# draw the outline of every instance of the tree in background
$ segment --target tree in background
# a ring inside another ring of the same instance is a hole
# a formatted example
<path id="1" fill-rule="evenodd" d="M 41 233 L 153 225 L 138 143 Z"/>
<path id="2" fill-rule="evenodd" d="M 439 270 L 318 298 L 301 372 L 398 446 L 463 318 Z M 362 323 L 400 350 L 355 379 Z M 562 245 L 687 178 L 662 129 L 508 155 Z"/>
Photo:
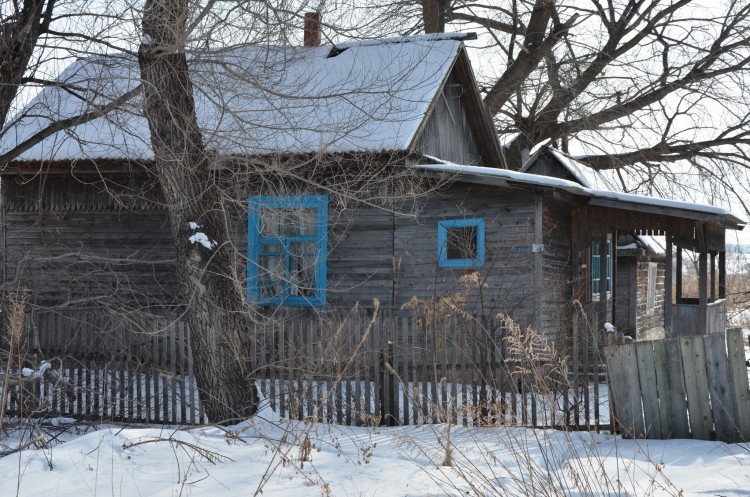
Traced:
<path id="1" fill-rule="evenodd" d="M 670 196 L 682 194 L 690 199 L 705 198 L 715 202 L 738 202 L 750 213 L 745 199 L 750 187 L 747 174 L 750 116 L 746 86 L 750 53 L 750 3 L 743 1 L 700 2 L 687 0 L 538 0 L 478 3 L 461 0 L 405 0 L 382 4 L 382 10 L 367 12 L 370 23 L 362 23 L 365 35 L 476 30 L 481 33 L 474 55 L 479 82 L 485 93 L 485 103 L 495 118 L 507 155 L 507 168 L 518 169 L 534 146 L 547 142 L 575 155 L 594 168 L 609 171 L 624 189 Z"/>

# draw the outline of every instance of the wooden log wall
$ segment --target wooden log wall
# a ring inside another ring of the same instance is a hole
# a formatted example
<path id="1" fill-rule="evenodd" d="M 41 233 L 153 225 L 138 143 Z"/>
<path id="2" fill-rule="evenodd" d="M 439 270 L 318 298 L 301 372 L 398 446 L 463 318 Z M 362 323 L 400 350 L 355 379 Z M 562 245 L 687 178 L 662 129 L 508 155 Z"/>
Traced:
<path id="1" fill-rule="evenodd" d="M 417 220 L 395 217 L 394 254 L 397 270 L 394 280 L 394 308 L 398 309 L 413 298 L 428 301 L 437 298 L 451 298 L 464 292 L 462 277 L 474 273 L 478 274 L 482 285 L 469 285 L 471 292 L 469 298 L 471 311 L 486 314 L 508 312 L 525 325 L 533 315 L 535 292 L 533 269 L 533 255 L 535 210 L 533 196 L 514 190 L 505 190 L 501 196 L 496 188 L 473 185 L 453 184 L 437 195 L 426 200 Z M 481 267 L 455 268 L 442 268 L 438 266 L 438 221 L 452 219 L 468 219 L 483 218 L 485 223 L 485 264 Z"/>
<path id="2" fill-rule="evenodd" d="M 572 289 L 570 281 L 572 258 L 572 221 L 570 203 L 545 196 L 543 204 L 543 247 L 542 252 L 543 266 L 541 319 L 541 330 L 550 337 L 561 339 L 569 334 L 572 328 L 572 317 L 571 313 Z"/>
<path id="3" fill-rule="evenodd" d="M 2 189 L 4 224 L 2 232 L 2 242 L 4 247 L 3 274 L 6 291 L 30 290 L 32 304 L 72 305 L 102 303 L 114 308 L 121 306 L 134 309 L 158 305 L 174 305 L 177 293 L 174 250 L 168 221 L 158 199 L 128 178 L 113 178 L 105 184 L 99 179 L 90 177 L 89 182 L 68 177 L 55 177 L 25 181 L 11 177 L 2 179 Z"/>

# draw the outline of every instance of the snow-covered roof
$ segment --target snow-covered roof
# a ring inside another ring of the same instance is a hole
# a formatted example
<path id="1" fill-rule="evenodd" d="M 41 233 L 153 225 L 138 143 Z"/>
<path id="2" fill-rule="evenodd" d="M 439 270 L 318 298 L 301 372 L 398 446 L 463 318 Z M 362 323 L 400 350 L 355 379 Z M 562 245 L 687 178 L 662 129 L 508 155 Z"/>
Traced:
<path id="1" fill-rule="evenodd" d="M 618 192 L 607 189 L 590 188 L 576 182 L 559 178 L 495 168 L 463 165 L 443 161 L 439 163 L 412 166 L 429 172 L 450 174 L 462 181 L 487 185 L 510 187 L 519 186 L 544 189 L 560 190 L 574 195 L 588 198 L 590 202 L 604 205 L 611 203 L 617 207 L 646 212 L 659 212 L 675 216 L 700 219 L 707 219 L 733 229 L 742 229 L 746 222 L 725 209 L 714 206 Z"/>
<path id="2" fill-rule="evenodd" d="M 550 154 L 558 160 L 583 186 L 600 190 L 614 190 L 614 188 L 608 180 L 598 171 L 574 159 L 562 152 L 551 147 L 548 147 Z"/>
<path id="3" fill-rule="evenodd" d="M 663 236 L 638 235 L 637 238 L 649 251 L 655 255 L 666 255 L 666 242 Z"/>
<path id="4" fill-rule="evenodd" d="M 604 175 L 592 168 L 562 152 L 550 146 L 543 146 L 535 149 L 527 162 L 521 168 L 521 172 L 528 172 L 542 153 L 547 152 L 554 158 L 570 173 L 573 178 L 584 187 L 602 190 L 614 190 L 614 188 Z"/>
<path id="5" fill-rule="evenodd" d="M 442 86 L 460 50 L 463 34 L 404 37 L 373 41 L 345 43 L 339 46 L 295 47 L 246 46 L 227 51 L 195 53 L 189 61 L 198 116 L 207 147 L 222 154 L 252 155 L 278 153 L 403 151 L 410 148 L 434 98 Z M 93 106 L 107 103 L 140 84 L 140 73 L 136 57 L 128 55 L 107 55 L 80 60 L 68 67 L 59 78 L 68 88 L 50 87 L 42 91 L 0 135 L 0 155 L 56 120 L 72 117 L 91 110 Z M 19 161 L 55 161 L 89 159 L 152 159 L 148 127 L 141 111 L 142 99 L 140 95 L 117 110 L 87 123 L 57 133 L 18 156 Z"/>
<path id="6" fill-rule="evenodd" d="M 650 255 L 662 256 L 666 255 L 666 241 L 664 236 L 638 235 L 619 235 L 617 249 L 622 250 L 639 249 L 643 248 L 647 250 Z M 627 243 L 622 243 L 623 239 L 629 242 Z"/>

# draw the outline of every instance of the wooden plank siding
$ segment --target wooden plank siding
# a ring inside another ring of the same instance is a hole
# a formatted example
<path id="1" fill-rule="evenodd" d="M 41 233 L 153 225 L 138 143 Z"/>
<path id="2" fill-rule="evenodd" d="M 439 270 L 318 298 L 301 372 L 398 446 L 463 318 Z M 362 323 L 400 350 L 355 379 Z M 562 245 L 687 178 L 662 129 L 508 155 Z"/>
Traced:
<path id="1" fill-rule="evenodd" d="M 348 308 L 356 304 L 366 308 L 371 308 L 376 297 L 382 307 L 392 307 L 394 268 L 398 262 L 394 258 L 394 213 L 374 207 L 355 207 L 341 211 L 329 206 L 329 220 L 331 220 L 328 236 L 329 252 L 327 262 L 328 283 L 327 288 L 327 302 L 329 306 Z"/>
<path id="2" fill-rule="evenodd" d="M 6 290 L 29 290 L 32 295 L 31 305 L 57 305 L 94 304 L 106 297 L 108 308 L 118 305 L 131 309 L 156 305 L 174 305 L 177 293 L 174 248 L 170 229 L 166 216 L 157 201 L 150 200 L 114 181 L 106 185 L 96 180 L 86 183 L 70 178 L 57 178 L 53 181 L 32 180 L 22 183 L 8 177 L 2 183 L 6 270 L 4 282 Z"/>
<path id="3" fill-rule="evenodd" d="M 572 218 L 571 207 L 569 203 L 548 196 L 544 198 L 543 229 L 543 289 L 540 325 L 542 330 L 551 337 L 558 338 L 563 334 L 569 333 L 572 326 L 572 310 L 570 306 L 572 298 L 572 287 L 569 282 L 572 269 Z"/>
<path id="4" fill-rule="evenodd" d="M 372 307 L 376 297 L 382 307 L 398 310 L 413 297 L 424 299 L 452 296 L 463 291 L 462 276 L 478 271 L 483 288 L 472 288 L 469 309 L 488 313 L 507 312 L 525 325 L 534 313 L 533 255 L 535 213 L 534 198 L 522 190 L 453 183 L 421 202 L 417 219 L 372 206 L 352 205 L 345 209 L 332 202 L 329 208 L 329 252 L 327 262 L 328 308 Z M 138 180 L 109 178 L 105 185 L 99 177 L 86 182 L 58 175 L 51 181 L 3 181 L 5 227 L 6 289 L 27 288 L 32 289 L 32 306 L 41 307 L 79 305 L 86 308 L 100 306 L 103 312 L 134 312 L 140 309 L 179 305 L 174 252 L 169 221 L 158 200 L 133 186 Z M 442 219 L 482 218 L 485 222 L 485 264 L 480 268 L 438 268 L 437 223 Z M 569 240 L 567 221 L 553 220 L 548 227 L 557 226 L 556 240 L 549 244 L 556 256 L 544 258 L 545 271 L 564 271 L 563 245 Z M 244 264 L 247 247 L 246 214 L 238 208 L 232 232 L 240 264 Z M 559 297 L 549 304 L 557 307 Z"/>
<path id="5" fill-rule="evenodd" d="M 397 216 L 395 220 L 394 243 L 394 259 L 397 263 L 394 308 L 399 309 L 413 298 L 428 300 L 438 297 L 450 297 L 463 292 L 462 276 L 477 272 L 482 282 L 482 289 L 474 287 L 470 296 L 470 310 L 487 314 L 507 312 L 526 324 L 533 310 L 534 287 L 532 270 L 533 262 L 532 248 L 534 237 L 534 198 L 518 191 L 471 185 L 453 184 L 439 194 L 426 200 L 417 221 Z M 438 268 L 437 224 L 439 220 L 483 218 L 485 223 L 485 265 L 478 268 Z"/>
<path id="6" fill-rule="evenodd" d="M 423 126 L 422 132 L 417 140 L 415 149 L 421 153 L 460 164 L 496 166 L 498 164 L 484 164 L 481 148 L 475 139 L 465 101 L 466 95 L 464 89 L 457 82 L 454 76 L 450 75 L 437 99 L 433 104 L 432 111 Z"/>

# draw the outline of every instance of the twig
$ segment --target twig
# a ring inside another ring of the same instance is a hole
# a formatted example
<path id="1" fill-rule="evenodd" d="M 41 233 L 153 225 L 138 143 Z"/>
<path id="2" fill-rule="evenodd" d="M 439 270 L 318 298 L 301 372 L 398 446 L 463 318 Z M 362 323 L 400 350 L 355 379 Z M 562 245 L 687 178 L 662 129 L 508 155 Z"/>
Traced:
<path id="1" fill-rule="evenodd" d="M 153 439 L 146 439 L 135 442 L 127 442 L 122 445 L 123 449 L 126 449 L 149 443 L 168 442 L 172 444 L 185 446 L 194 450 L 202 457 L 212 464 L 228 461 L 235 462 L 234 460 L 229 457 L 188 442 L 177 440 L 170 438 L 155 438 Z"/>

